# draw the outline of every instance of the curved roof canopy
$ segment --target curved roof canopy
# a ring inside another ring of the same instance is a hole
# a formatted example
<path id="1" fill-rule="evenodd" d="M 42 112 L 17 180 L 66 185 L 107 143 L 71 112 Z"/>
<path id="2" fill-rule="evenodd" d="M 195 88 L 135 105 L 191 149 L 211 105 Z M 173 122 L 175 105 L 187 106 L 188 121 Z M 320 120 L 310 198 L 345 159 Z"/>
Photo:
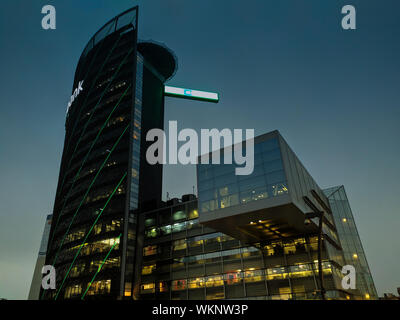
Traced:
<path id="1" fill-rule="evenodd" d="M 138 43 L 137 49 L 152 66 L 167 80 L 171 78 L 176 72 L 177 68 L 177 59 L 173 52 L 163 44 L 157 43 L 153 41 L 142 41 Z"/>

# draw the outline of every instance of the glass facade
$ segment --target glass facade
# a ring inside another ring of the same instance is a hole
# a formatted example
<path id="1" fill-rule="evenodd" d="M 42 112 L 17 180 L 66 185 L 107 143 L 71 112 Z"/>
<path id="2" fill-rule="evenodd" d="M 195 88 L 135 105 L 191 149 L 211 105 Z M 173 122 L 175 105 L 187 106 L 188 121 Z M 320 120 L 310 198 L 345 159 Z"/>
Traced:
<path id="1" fill-rule="evenodd" d="M 131 183 L 130 206 L 130 210 L 134 210 L 138 208 L 139 194 L 139 184 L 140 162 L 140 151 L 141 129 L 142 100 L 143 88 L 143 56 L 139 53 L 137 53 L 136 80 L 135 99 L 133 119 L 133 139 L 132 148 Z"/>
<path id="2" fill-rule="evenodd" d="M 324 191 L 329 200 L 341 245 L 343 249 L 344 257 L 346 264 L 354 266 L 356 270 L 356 290 L 354 290 L 356 295 L 363 299 L 378 299 L 377 293 L 361 242 L 347 196 L 343 186 L 339 186 L 326 189 Z"/>
<path id="3" fill-rule="evenodd" d="M 198 164 L 198 188 L 201 213 L 234 206 L 272 197 L 276 197 L 288 193 L 287 181 L 283 167 L 282 158 L 278 138 L 274 138 L 254 145 L 254 169 L 252 175 L 237 176 L 235 173 L 236 164 Z"/>
<path id="4" fill-rule="evenodd" d="M 161 185 L 162 171 L 147 167 L 143 162 L 141 148 L 148 129 L 163 128 L 164 100 L 153 101 L 152 97 L 163 91 L 164 83 L 176 68 L 175 61 L 167 49 L 157 45 L 146 46 L 137 42 L 137 6 L 111 20 L 92 37 L 82 54 L 75 73 L 74 88 L 83 83 L 83 88 L 68 107 L 65 140 L 47 252 L 46 264 L 56 267 L 56 290 L 41 291 L 41 299 L 105 299 L 122 297 L 131 292 L 137 239 L 137 217 L 135 212 L 145 199 L 161 198 L 161 189 L 147 195 L 153 181 Z M 163 77 L 154 81 L 152 74 L 160 68 Z M 152 66 L 153 56 L 157 57 L 157 66 Z M 153 180 L 149 181 L 148 176 L 152 176 Z M 145 115 L 143 110 L 149 110 Z"/>
<path id="5" fill-rule="evenodd" d="M 313 235 L 305 235 L 289 239 L 275 240 L 263 245 L 248 246 L 227 235 L 201 225 L 198 221 L 197 199 L 152 210 L 144 214 L 145 230 L 140 290 L 140 299 L 171 299 L 175 300 L 198 299 L 318 299 L 316 292 L 318 279 L 317 256 L 317 237 Z M 346 294 L 337 287 L 342 278 L 339 265 L 330 259 L 324 249 L 323 256 L 323 269 L 328 298 L 344 299 Z"/>

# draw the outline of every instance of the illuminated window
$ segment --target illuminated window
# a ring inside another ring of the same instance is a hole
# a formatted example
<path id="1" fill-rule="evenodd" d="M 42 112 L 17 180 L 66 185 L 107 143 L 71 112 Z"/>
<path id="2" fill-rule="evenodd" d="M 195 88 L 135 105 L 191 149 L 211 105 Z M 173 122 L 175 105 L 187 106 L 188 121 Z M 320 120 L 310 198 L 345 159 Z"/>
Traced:
<path id="1" fill-rule="evenodd" d="M 203 244 L 203 240 L 202 239 L 198 240 L 197 241 L 197 237 L 195 238 L 193 238 L 193 240 L 189 242 L 189 246 L 190 248 L 195 247 L 201 246 Z"/>
<path id="2" fill-rule="evenodd" d="M 125 284 L 125 289 L 124 296 L 131 296 L 132 285 L 133 284 L 128 282 L 126 283 Z"/>
<path id="3" fill-rule="evenodd" d="M 146 219 L 145 222 L 145 226 L 147 227 L 154 226 L 156 223 L 156 219 L 154 217 L 150 217 Z"/>
<path id="4" fill-rule="evenodd" d="M 210 287 L 223 286 L 224 284 L 223 280 L 223 276 L 221 275 L 217 275 L 219 276 L 210 276 L 206 278 L 206 287 Z"/>
<path id="5" fill-rule="evenodd" d="M 153 238 L 157 236 L 158 234 L 158 233 L 156 228 L 151 228 L 153 229 L 148 229 L 145 234 L 147 238 Z"/>
<path id="6" fill-rule="evenodd" d="M 146 275 L 150 274 L 155 270 L 156 266 L 154 263 L 153 265 L 145 266 L 143 266 L 142 271 L 142 275 Z"/>
<path id="7" fill-rule="evenodd" d="M 197 278 L 189 279 L 188 289 L 203 288 L 205 285 L 205 279 L 202 277 Z"/>
<path id="8" fill-rule="evenodd" d="M 181 239 L 181 240 L 174 241 L 173 244 L 173 251 L 185 250 L 187 247 L 187 243 L 185 239 Z"/>
<path id="9" fill-rule="evenodd" d="M 189 215 L 189 219 L 199 218 L 198 217 L 198 212 L 195 208 L 194 210 L 190 211 Z"/>
<path id="10" fill-rule="evenodd" d="M 159 283 L 159 291 L 162 292 L 167 292 L 168 290 L 167 283 L 164 281 L 163 281 Z"/>
<path id="11" fill-rule="evenodd" d="M 159 229 L 161 229 L 161 233 L 164 235 L 170 234 L 172 230 L 172 229 L 171 225 L 165 225 L 167 226 L 163 226 Z"/>
<path id="12" fill-rule="evenodd" d="M 144 293 L 154 293 L 155 291 L 155 284 L 153 283 L 149 283 L 147 284 L 142 284 L 141 287 L 141 292 Z"/>
<path id="13" fill-rule="evenodd" d="M 283 287 L 279 288 L 279 291 L 281 300 L 287 300 L 291 298 L 291 291 L 290 287 Z"/>
<path id="14" fill-rule="evenodd" d="M 186 280 L 175 280 L 173 281 L 172 282 L 172 290 L 175 291 L 187 289 L 185 288 L 187 287 Z"/>
<path id="15" fill-rule="evenodd" d="M 93 230 L 95 235 L 99 234 L 100 233 L 101 233 L 102 226 L 101 222 L 100 224 L 95 225 Z"/>
<path id="16" fill-rule="evenodd" d="M 157 253 L 157 245 L 152 245 L 154 246 L 148 246 L 144 248 L 143 247 L 143 252 L 144 256 L 148 256 L 153 255 Z"/>
<path id="17" fill-rule="evenodd" d="M 111 285 L 111 280 L 99 280 L 101 281 L 96 281 L 92 283 L 87 293 L 89 295 L 102 294 L 106 294 L 110 293 Z"/>
<path id="18" fill-rule="evenodd" d="M 241 272 L 229 272 L 231 273 L 226 273 L 224 276 L 225 281 L 227 285 L 232 285 L 237 284 L 241 282 L 243 277 Z"/>
<path id="19" fill-rule="evenodd" d="M 66 288 L 65 293 L 65 298 L 69 298 L 81 294 L 82 290 L 82 286 L 80 285 L 74 285 Z"/>
<path id="20" fill-rule="evenodd" d="M 264 274 L 263 270 L 254 270 L 254 268 L 251 268 L 246 271 L 245 272 L 245 281 L 246 283 L 251 282 L 256 282 L 263 281 L 265 277 L 264 278 Z"/>
<path id="21" fill-rule="evenodd" d="M 179 220 L 186 219 L 186 214 L 183 210 L 179 210 L 179 211 L 174 212 L 172 215 L 173 220 L 175 221 Z"/>

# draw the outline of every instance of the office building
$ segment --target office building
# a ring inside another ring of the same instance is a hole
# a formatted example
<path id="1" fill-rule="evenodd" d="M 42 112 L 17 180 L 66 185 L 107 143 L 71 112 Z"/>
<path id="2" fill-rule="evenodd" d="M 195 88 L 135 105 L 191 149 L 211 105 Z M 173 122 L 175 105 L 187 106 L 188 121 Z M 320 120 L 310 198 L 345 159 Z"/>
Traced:
<path id="1" fill-rule="evenodd" d="M 28 297 L 28 300 L 39 300 L 40 291 L 42 280 L 42 269 L 45 263 L 47 247 L 48 245 L 48 241 L 52 219 L 52 215 L 47 215 L 39 250 L 38 257 L 36 262 L 32 280 Z"/>
<path id="2" fill-rule="evenodd" d="M 56 290 L 42 290 L 41 299 L 116 299 L 131 295 L 135 261 L 137 217 L 135 211 L 144 203 L 161 200 L 162 165 L 149 165 L 145 159 L 145 150 L 150 143 L 145 139 L 148 130 L 155 128 L 164 129 L 164 83 L 175 74 L 177 66 L 174 54 L 163 45 L 148 41 L 138 41 L 138 7 L 134 7 L 109 21 L 91 38 L 83 51 L 76 69 L 72 94 L 67 110 L 65 140 L 54 207 L 54 216 L 51 228 L 46 263 L 56 268 Z"/>
<path id="3" fill-rule="evenodd" d="M 323 190 L 329 201 L 330 206 L 332 210 L 334 219 L 341 245 L 343 249 L 344 258 L 347 265 L 351 265 L 355 267 L 356 273 L 356 288 L 353 293 L 360 299 L 378 299 L 377 293 L 362 244 L 358 232 L 355 221 L 344 186 L 338 186 Z"/>
<path id="4" fill-rule="evenodd" d="M 56 267 L 56 290 L 41 290 L 40 299 L 289 299 L 352 298 L 355 294 L 341 288 L 342 270 L 344 258 L 329 200 L 278 132 L 274 131 L 255 138 L 255 165 L 253 173 L 247 176 L 235 176 L 235 165 L 197 165 L 198 200 L 194 194 L 162 203 L 162 165 L 150 165 L 146 160 L 146 151 L 151 142 L 145 140 L 147 132 L 152 128 L 164 129 L 164 96 L 169 95 L 214 102 L 219 100 L 218 94 L 174 87 L 165 88 L 165 84 L 176 72 L 177 62 L 173 53 L 163 45 L 148 41 L 138 41 L 138 6 L 108 21 L 88 42 L 77 65 L 71 98 L 67 108 L 66 133 L 45 263 Z"/>
<path id="5" fill-rule="evenodd" d="M 236 165 L 216 164 L 197 165 L 197 173 L 199 200 L 189 194 L 180 200 L 174 199 L 142 215 L 144 230 L 144 243 L 140 295 L 140 299 L 321 299 L 318 261 L 318 219 L 312 218 L 306 223 L 306 215 L 311 211 L 325 211 L 323 222 L 322 262 L 323 284 L 326 299 L 343 299 L 354 298 L 352 293 L 342 289 L 341 284 L 344 259 L 328 200 L 324 194 L 279 133 L 275 131 L 255 138 L 255 164 L 253 174 L 246 176 L 235 176 Z"/>

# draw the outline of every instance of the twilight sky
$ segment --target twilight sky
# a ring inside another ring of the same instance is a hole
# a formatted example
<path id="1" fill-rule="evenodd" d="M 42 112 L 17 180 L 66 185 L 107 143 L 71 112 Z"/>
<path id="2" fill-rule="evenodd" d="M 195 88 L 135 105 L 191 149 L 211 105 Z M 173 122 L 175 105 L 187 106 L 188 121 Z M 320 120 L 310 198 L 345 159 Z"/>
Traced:
<path id="1" fill-rule="evenodd" d="M 400 285 L 400 251 L 399 246 L 400 214 L 398 205 L 400 172 L 400 107 L 400 4 L 399 0 L 371 1 L 351 0 L 269 0 L 227 1 L 149 0 L 143 1 L 121 0 L 3 0 L 0 15 L 0 245 L 0 298 L 23 299 L 27 297 L 46 217 L 52 211 L 64 138 L 65 111 L 71 92 L 76 64 L 88 40 L 110 18 L 139 3 L 139 38 L 163 42 L 177 54 L 179 66 L 178 73 L 168 84 L 220 92 L 221 101 L 217 104 L 166 98 L 166 120 L 178 120 L 178 129 L 222 128 L 254 128 L 257 135 L 278 129 L 314 178 L 322 188 L 344 184 L 346 189 L 378 293 L 395 292 Z M 190 193 L 195 182 L 194 166 L 165 166 L 164 197 L 168 189 L 171 197 Z M 357 12 L 357 30 L 344 31 L 341 27 L 341 7 L 347 4 L 355 5 Z M 41 7 L 47 4 L 55 5 L 57 12 L 57 30 L 46 31 L 41 28 Z"/>

